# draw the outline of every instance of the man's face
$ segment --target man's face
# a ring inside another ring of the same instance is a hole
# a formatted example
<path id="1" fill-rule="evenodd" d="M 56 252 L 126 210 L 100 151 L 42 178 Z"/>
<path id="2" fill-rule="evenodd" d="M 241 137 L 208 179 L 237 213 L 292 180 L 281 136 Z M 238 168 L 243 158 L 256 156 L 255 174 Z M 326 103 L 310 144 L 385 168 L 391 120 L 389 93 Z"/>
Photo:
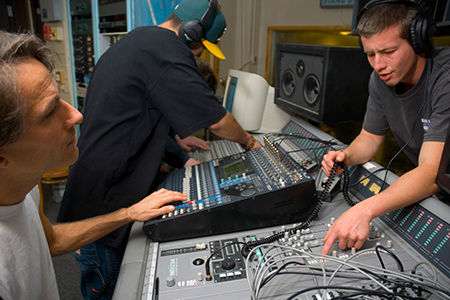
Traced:
<path id="1" fill-rule="evenodd" d="M 27 104 L 26 119 L 26 128 L 24 134 L 15 142 L 4 147 L 10 158 L 10 163 L 14 164 L 22 170 L 28 170 L 32 172 L 40 171 L 44 172 L 51 169 L 67 166 L 74 163 L 78 157 L 78 149 L 76 146 L 76 132 L 75 125 L 81 123 L 83 117 L 77 110 L 67 103 L 59 98 L 58 88 L 57 85 L 44 65 L 35 59 L 28 59 L 16 67 L 19 87 Z"/>
<path id="2" fill-rule="evenodd" d="M 407 85 L 412 86 L 418 82 L 422 73 L 424 65 L 424 60 L 419 60 L 420 56 L 416 54 L 408 41 L 400 37 L 400 25 L 394 25 L 380 33 L 374 35 L 369 38 L 361 37 L 362 42 L 370 64 L 384 82 L 389 86 L 395 86 L 401 82 Z"/>

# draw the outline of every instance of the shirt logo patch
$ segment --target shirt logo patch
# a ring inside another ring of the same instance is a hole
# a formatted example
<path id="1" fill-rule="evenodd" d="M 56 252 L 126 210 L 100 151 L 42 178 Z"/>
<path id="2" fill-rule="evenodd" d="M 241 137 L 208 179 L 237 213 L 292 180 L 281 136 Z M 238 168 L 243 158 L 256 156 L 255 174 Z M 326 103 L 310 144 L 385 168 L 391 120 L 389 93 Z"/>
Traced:
<path id="1" fill-rule="evenodd" d="M 423 128 L 425 132 L 427 132 L 430 126 L 431 122 L 429 119 L 422 118 L 421 120 L 423 124 Z"/>

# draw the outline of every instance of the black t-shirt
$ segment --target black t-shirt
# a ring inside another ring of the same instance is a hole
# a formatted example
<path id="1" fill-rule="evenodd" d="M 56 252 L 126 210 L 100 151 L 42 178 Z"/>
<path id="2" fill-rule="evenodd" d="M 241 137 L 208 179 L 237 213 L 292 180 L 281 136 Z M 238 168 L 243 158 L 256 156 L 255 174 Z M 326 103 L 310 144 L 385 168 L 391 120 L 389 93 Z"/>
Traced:
<path id="1" fill-rule="evenodd" d="M 226 111 L 217 101 L 203 76 L 198 70 L 192 53 L 173 32 L 159 27 L 148 26 L 137 28 L 130 32 L 108 50 L 97 63 L 88 86 L 84 119 L 78 145 L 80 152 L 79 160 L 70 168 L 68 181 L 57 222 L 66 222 L 79 220 L 112 212 L 120 208 L 131 206 L 152 192 L 152 184 L 159 168 L 169 132 L 170 126 L 183 138 L 194 132 L 217 122 L 225 116 Z M 102 242 L 114 247 L 123 247 L 128 237 L 129 224 L 103 238 Z"/>
<path id="2" fill-rule="evenodd" d="M 384 135 L 389 127 L 401 148 L 409 141 L 404 151 L 413 164 L 417 166 L 419 154 L 423 142 L 430 141 L 444 142 L 446 138 L 448 125 L 450 121 L 450 47 L 436 47 L 432 58 L 427 58 L 425 69 L 418 83 L 409 91 L 401 95 L 396 94 L 395 88 L 386 85 L 375 72 L 371 76 L 369 86 L 370 93 L 363 128 L 370 133 L 377 135 Z"/>

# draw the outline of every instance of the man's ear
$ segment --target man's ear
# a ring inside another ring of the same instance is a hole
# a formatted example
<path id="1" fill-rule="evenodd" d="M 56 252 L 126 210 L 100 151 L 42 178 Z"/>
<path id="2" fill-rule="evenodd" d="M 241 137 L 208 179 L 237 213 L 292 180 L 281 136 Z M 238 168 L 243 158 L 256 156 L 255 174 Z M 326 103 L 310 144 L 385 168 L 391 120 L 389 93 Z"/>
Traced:
<path id="1" fill-rule="evenodd" d="M 0 157 L 0 170 L 6 168 L 8 166 L 9 162 L 5 157 L 1 156 Z"/>

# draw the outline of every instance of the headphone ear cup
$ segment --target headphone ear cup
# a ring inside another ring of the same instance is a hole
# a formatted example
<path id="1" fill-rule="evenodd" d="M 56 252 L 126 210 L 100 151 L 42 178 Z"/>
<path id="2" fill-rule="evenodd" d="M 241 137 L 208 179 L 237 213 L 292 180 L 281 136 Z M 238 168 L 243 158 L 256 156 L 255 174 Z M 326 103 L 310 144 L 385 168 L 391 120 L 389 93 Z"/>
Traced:
<path id="1" fill-rule="evenodd" d="M 203 27 L 200 23 L 199 20 L 194 19 L 186 21 L 180 28 L 179 31 L 179 36 L 182 40 L 188 47 L 192 46 L 196 44 L 201 40 L 203 33 Z"/>
<path id="2" fill-rule="evenodd" d="M 427 38 L 426 36 L 427 20 L 422 17 L 423 16 L 418 15 L 413 18 L 410 29 L 410 41 L 411 45 L 416 53 L 422 53 L 426 51 L 426 42 Z"/>

